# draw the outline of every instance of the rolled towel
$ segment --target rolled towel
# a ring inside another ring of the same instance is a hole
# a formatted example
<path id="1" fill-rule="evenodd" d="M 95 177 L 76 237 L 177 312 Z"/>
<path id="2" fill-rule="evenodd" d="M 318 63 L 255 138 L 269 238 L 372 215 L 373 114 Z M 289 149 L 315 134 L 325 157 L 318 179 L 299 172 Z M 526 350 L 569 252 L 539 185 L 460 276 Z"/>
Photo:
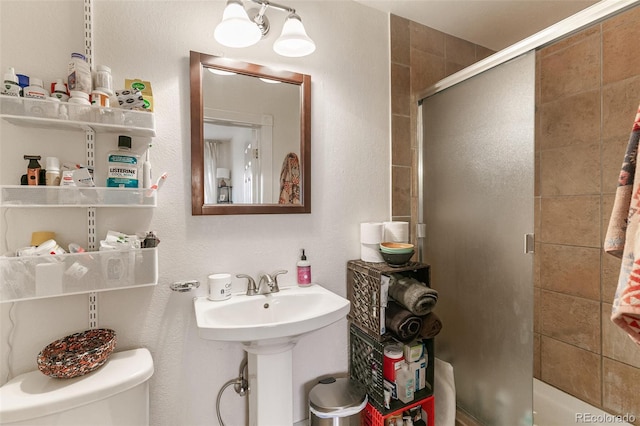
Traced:
<path id="1" fill-rule="evenodd" d="M 387 306 L 385 314 L 385 325 L 387 330 L 392 333 L 394 337 L 402 342 L 407 342 L 413 340 L 420 332 L 422 325 L 422 319 L 404 308 L 398 304 L 390 301 Z"/>
<path id="2" fill-rule="evenodd" d="M 436 304 L 438 298 L 438 294 L 436 290 L 432 289 L 423 283 L 413 278 L 403 276 L 399 274 L 392 274 L 389 283 L 389 295 L 397 302 L 414 314 L 421 316 L 429 314 Z"/>
<path id="3" fill-rule="evenodd" d="M 422 318 L 422 326 L 419 335 L 423 338 L 429 339 L 435 337 L 441 331 L 442 327 L 442 323 L 439 317 L 433 312 L 432 312 Z"/>

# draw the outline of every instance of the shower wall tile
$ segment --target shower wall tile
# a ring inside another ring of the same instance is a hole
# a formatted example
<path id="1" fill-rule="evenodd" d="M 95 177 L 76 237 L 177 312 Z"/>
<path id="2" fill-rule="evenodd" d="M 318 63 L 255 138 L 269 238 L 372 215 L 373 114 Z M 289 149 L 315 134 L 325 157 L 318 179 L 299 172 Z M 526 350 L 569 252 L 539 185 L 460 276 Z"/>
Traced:
<path id="1" fill-rule="evenodd" d="M 612 304 L 606 303 L 602 303 L 602 312 L 603 356 L 625 363 L 640 369 L 640 351 L 637 344 L 631 340 L 626 333 L 611 321 Z"/>
<path id="2" fill-rule="evenodd" d="M 439 56 L 416 49 L 412 48 L 411 53 L 411 93 L 415 94 L 420 93 L 446 76 L 445 65 L 445 57 Z"/>
<path id="3" fill-rule="evenodd" d="M 410 117 L 398 115 L 392 115 L 392 165 L 409 166 L 411 165 L 412 152 L 411 143 L 411 122 Z"/>
<path id="4" fill-rule="evenodd" d="M 601 223 L 601 247 L 603 247 L 604 239 L 605 239 L 609 223 L 610 217 L 612 213 L 615 198 L 615 194 L 602 194 L 601 199 L 602 204 Z"/>
<path id="5" fill-rule="evenodd" d="M 419 51 L 442 57 L 445 57 L 445 40 L 446 34 L 442 32 L 426 26 L 413 22 L 410 23 L 410 47 Z"/>
<path id="6" fill-rule="evenodd" d="M 391 14 L 390 17 L 390 48 L 391 62 L 404 65 L 410 65 L 410 21 L 404 18 Z"/>
<path id="7" fill-rule="evenodd" d="M 602 376 L 601 357 L 597 354 L 573 346 L 548 337 L 542 336 L 541 343 L 541 374 L 542 380 L 578 398 L 597 406 L 601 405 L 601 388 Z"/>
<path id="8" fill-rule="evenodd" d="M 542 289 L 540 299 L 540 330 L 541 334 L 595 353 L 601 353 L 600 317 L 601 313 L 600 302 L 590 300 L 549 291 Z"/>
<path id="9" fill-rule="evenodd" d="M 534 353 L 533 364 L 533 374 L 534 378 L 541 379 L 541 359 L 540 361 L 541 353 L 541 338 L 540 334 L 536 333 L 535 332 L 533 342 Z"/>
<path id="10" fill-rule="evenodd" d="M 488 57 L 497 52 L 493 50 L 479 45 L 476 45 L 476 60 L 479 61 Z"/>
<path id="11" fill-rule="evenodd" d="M 598 143 L 600 136 L 600 117 L 601 111 L 600 90 L 592 90 L 572 96 L 563 98 L 542 104 L 539 108 L 540 124 L 540 150 L 570 146 L 585 146 Z"/>
<path id="12" fill-rule="evenodd" d="M 540 320 L 541 317 L 540 312 L 540 306 L 541 290 L 539 287 L 535 287 L 533 292 L 534 296 L 534 317 L 533 328 L 535 333 L 541 333 Z"/>
<path id="13" fill-rule="evenodd" d="M 554 54 L 541 57 L 541 79 L 542 103 L 598 88 L 600 83 L 600 38 L 596 36 L 591 36 L 575 44 L 569 49 L 562 50 Z"/>
<path id="14" fill-rule="evenodd" d="M 602 263 L 601 293 L 602 301 L 606 303 L 612 303 L 615 296 L 621 265 L 621 259 L 607 253 L 603 251 L 601 265 Z"/>
<path id="15" fill-rule="evenodd" d="M 541 193 L 541 159 L 542 155 L 541 152 L 536 150 L 534 156 L 534 197 L 540 197 Z"/>
<path id="16" fill-rule="evenodd" d="M 411 167 L 394 166 L 392 168 L 392 216 L 411 216 L 411 204 L 410 206 L 411 196 L 410 192 L 411 184 Z"/>
<path id="17" fill-rule="evenodd" d="M 603 25 L 602 44 L 603 48 L 603 84 L 619 81 L 637 75 L 640 68 L 640 56 L 637 52 L 637 41 L 640 40 L 640 27 L 637 22 L 640 22 L 640 9 L 635 9 L 616 18 Z"/>
<path id="18" fill-rule="evenodd" d="M 640 424 L 640 386 L 640 369 L 635 368 L 623 363 L 604 358 L 603 367 L 603 404 L 605 409 L 623 415 L 630 414 L 635 416 L 635 425 Z"/>
<path id="19" fill-rule="evenodd" d="M 464 67 L 468 66 L 476 62 L 476 45 L 468 41 L 449 35 L 445 35 L 445 55 L 448 63 L 458 64 Z"/>
<path id="20" fill-rule="evenodd" d="M 640 67 L 634 77 L 612 84 L 603 87 L 602 92 L 603 105 L 602 118 L 603 127 L 602 132 L 604 140 L 616 137 L 620 138 L 622 143 L 626 146 L 638 108 L 640 101 Z"/>
<path id="21" fill-rule="evenodd" d="M 454 62 L 452 62 L 446 61 L 445 66 L 445 73 L 447 76 L 453 74 L 466 68 L 466 66 L 458 64 Z"/>
<path id="22" fill-rule="evenodd" d="M 590 27 L 575 34 L 566 37 L 540 50 L 539 52 L 541 56 L 548 56 L 554 54 L 571 47 L 574 45 L 584 41 L 586 39 L 593 37 L 599 37 L 601 29 L 599 25 L 595 25 Z"/>
<path id="23" fill-rule="evenodd" d="M 562 245 L 540 244 L 540 254 L 541 288 L 565 294 L 589 299 L 600 302 L 600 249 Z"/>
<path id="24" fill-rule="evenodd" d="M 600 147 L 598 143 L 590 146 L 580 147 L 566 147 L 542 151 L 540 163 L 540 188 L 542 196 L 599 194 L 601 177 L 600 166 Z"/>
<path id="25" fill-rule="evenodd" d="M 408 116 L 410 113 L 410 92 L 411 88 L 410 71 L 410 67 L 396 64 L 391 64 L 391 104 L 392 114 L 404 115 Z"/>
<path id="26" fill-rule="evenodd" d="M 554 198 L 542 198 L 541 207 L 541 242 L 582 246 L 589 247 L 600 247 L 600 196 L 566 196 Z"/>

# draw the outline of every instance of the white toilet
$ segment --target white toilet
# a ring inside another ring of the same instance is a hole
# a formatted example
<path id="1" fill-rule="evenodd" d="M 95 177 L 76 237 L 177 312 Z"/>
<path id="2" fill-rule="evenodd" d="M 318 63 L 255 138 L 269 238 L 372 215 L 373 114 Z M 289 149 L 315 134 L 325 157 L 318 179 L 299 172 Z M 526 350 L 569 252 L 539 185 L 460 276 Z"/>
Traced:
<path id="1" fill-rule="evenodd" d="M 149 379 L 154 372 L 152 356 L 147 349 L 135 349 L 111 354 L 106 363 L 95 371 L 72 379 L 59 379 L 47 377 L 39 371 L 34 371 L 20 375 L 0 387 L 0 424 L 15 426 L 141 426 L 149 424 Z"/>

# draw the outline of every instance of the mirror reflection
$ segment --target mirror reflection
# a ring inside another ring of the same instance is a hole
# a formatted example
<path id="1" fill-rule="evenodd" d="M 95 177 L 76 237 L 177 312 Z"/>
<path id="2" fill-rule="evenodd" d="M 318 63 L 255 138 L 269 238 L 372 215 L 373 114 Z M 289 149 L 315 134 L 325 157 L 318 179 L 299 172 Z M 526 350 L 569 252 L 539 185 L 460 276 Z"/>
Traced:
<path id="1" fill-rule="evenodd" d="M 310 77 L 300 74 L 273 70 L 257 65 L 191 52 L 192 60 L 191 80 L 192 132 L 192 214 L 294 213 L 310 213 L 310 158 L 309 95 Z"/>

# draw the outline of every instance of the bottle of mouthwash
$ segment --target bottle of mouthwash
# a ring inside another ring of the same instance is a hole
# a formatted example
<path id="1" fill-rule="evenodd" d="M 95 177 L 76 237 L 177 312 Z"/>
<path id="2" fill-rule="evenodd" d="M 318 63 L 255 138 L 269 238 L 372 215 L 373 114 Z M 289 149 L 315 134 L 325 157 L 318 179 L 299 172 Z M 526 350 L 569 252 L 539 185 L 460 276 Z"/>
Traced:
<path id="1" fill-rule="evenodd" d="M 139 188 L 140 166 L 140 156 L 131 150 L 131 137 L 120 135 L 118 141 L 118 150 L 109 152 L 107 159 L 107 178 L 106 187 Z"/>

